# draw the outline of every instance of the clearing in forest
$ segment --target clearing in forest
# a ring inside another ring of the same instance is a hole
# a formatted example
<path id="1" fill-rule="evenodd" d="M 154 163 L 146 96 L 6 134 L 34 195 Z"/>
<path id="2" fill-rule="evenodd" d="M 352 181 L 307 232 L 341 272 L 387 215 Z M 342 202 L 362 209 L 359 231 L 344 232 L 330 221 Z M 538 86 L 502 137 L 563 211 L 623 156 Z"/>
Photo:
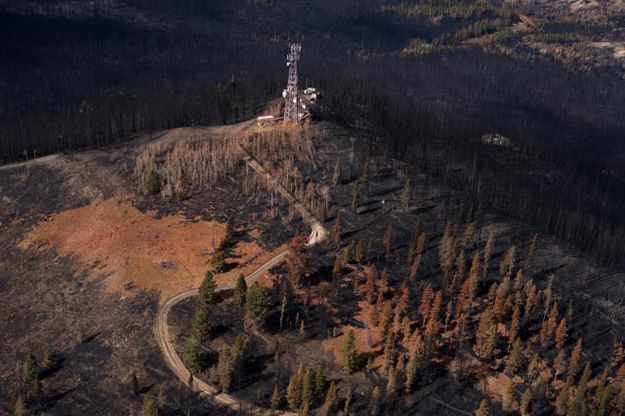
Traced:
<path id="1" fill-rule="evenodd" d="M 206 270 L 211 269 L 210 261 L 217 247 L 225 235 L 225 225 L 217 222 L 188 218 L 180 214 L 158 218 L 154 212 L 143 213 L 126 201 L 116 197 L 104 201 L 98 200 L 83 207 L 61 212 L 38 224 L 21 243 L 21 248 L 38 247 L 44 249 L 51 248 L 56 250 L 60 256 L 75 256 L 93 279 L 102 279 L 104 288 L 112 292 L 127 293 L 136 289 L 159 290 L 162 302 L 173 294 L 199 286 Z M 236 244 L 232 249 L 236 254 L 236 263 L 230 266 L 253 267 L 268 255 L 256 241 Z M 230 279 L 236 276 L 235 269 L 224 275 L 218 275 L 217 281 Z"/>

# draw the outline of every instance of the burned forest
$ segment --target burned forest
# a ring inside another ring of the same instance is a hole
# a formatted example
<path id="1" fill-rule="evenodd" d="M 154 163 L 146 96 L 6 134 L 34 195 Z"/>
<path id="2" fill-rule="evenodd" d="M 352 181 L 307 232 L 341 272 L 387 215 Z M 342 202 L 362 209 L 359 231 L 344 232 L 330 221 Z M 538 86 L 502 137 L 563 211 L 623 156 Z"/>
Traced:
<path id="1" fill-rule="evenodd" d="M 27 415 L 426 415 L 508 415 L 609 416 L 625 414 L 625 70 L 625 5 L 622 1 L 436 0 L 295 1 L 259 0 L 120 0 L 79 2 L 66 0 L 0 0 L 0 233 L 0 303 L 3 307 L 0 370 L 0 414 Z"/>

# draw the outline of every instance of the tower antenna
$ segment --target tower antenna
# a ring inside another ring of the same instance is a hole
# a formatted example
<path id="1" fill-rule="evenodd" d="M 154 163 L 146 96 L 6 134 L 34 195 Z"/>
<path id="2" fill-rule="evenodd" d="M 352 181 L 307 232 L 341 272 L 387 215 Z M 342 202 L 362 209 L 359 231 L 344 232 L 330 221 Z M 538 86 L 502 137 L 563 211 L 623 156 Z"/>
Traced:
<path id="1" fill-rule="evenodd" d="M 287 65 L 289 69 L 287 87 L 283 92 L 283 97 L 285 98 L 284 121 L 289 122 L 299 122 L 298 106 L 299 102 L 298 91 L 298 79 L 297 64 L 300 57 L 301 47 L 301 43 L 290 43 L 290 51 L 287 55 Z"/>

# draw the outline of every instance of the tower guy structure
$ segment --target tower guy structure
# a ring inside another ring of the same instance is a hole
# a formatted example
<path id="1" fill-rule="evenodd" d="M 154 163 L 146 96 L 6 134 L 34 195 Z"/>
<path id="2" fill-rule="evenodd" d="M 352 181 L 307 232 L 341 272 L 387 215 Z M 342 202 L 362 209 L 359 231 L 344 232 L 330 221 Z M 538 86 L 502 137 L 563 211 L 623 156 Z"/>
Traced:
<path id="1" fill-rule="evenodd" d="M 299 115 L 298 78 L 297 65 L 300 57 L 301 47 L 301 43 L 292 43 L 290 46 L 290 51 L 287 55 L 287 65 L 289 69 L 287 88 L 282 92 L 285 99 L 284 117 L 284 121 L 291 122 L 299 122 Z"/>

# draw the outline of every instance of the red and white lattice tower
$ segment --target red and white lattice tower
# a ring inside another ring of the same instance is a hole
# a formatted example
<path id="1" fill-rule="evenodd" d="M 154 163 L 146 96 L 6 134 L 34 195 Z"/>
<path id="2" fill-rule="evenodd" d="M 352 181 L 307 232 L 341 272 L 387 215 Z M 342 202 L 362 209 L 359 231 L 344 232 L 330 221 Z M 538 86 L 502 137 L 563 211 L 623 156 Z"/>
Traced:
<path id="1" fill-rule="evenodd" d="M 298 109 L 298 81 L 297 64 L 299 60 L 301 49 L 301 43 L 292 43 L 290 46 L 290 53 L 287 54 L 287 65 L 289 69 L 287 88 L 282 92 L 285 99 L 284 120 L 287 122 L 299 122 Z"/>

